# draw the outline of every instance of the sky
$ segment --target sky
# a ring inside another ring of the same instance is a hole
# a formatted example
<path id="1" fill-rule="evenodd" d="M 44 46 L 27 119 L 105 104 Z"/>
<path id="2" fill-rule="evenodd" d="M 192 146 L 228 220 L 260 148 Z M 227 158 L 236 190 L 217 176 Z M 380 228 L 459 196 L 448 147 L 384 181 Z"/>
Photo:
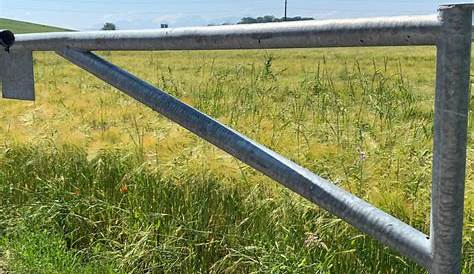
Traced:
<path id="1" fill-rule="evenodd" d="M 283 16 L 284 6 L 284 0 L 166 0 L 34 0 L 0 0 L 0 18 L 7 18 L 44 24 L 79 30 L 89 30 L 100 29 L 106 21 L 116 24 L 119 29 L 138 29 L 159 28 L 161 23 L 167 23 L 171 27 L 196 26 L 212 24 L 235 23 L 243 17 L 254 17 L 268 15 Z M 288 0 L 288 16 L 299 16 L 312 17 L 316 19 L 324 19 L 368 17 L 400 15 L 429 14 L 435 13 L 439 4 L 452 3 L 460 3 L 468 1 L 405 0 L 335 0 L 329 1 L 307 0 Z"/>

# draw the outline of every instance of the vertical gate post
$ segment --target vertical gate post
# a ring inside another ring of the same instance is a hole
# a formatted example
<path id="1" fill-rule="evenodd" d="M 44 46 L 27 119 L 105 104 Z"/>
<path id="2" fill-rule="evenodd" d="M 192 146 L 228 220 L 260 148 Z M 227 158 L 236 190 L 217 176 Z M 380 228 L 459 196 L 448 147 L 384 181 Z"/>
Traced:
<path id="1" fill-rule="evenodd" d="M 471 46 L 472 5 L 446 5 L 440 7 L 441 32 L 437 44 L 437 66 L 434 122 L 434 135 L 431 216 L 431 244 L 433 260 L 430 269 L 431 273 L 460 273 L 463 219 L 466 156 L 467 128 L 470 92 L 470 68 Z"/>

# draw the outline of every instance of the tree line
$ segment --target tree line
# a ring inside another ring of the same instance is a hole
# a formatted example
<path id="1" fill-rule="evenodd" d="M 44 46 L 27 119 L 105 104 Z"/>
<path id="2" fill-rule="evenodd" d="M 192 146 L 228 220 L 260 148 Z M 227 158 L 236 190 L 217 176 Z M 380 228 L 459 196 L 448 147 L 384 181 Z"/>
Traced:
<path id="1" fill-rule="evenodd" d="M 245 17 L 241 19 L 240 20 L 237 24 L 244 24 L 265 23 L 277 22 L 292 21 L 299 21 L 314 20 L 314 18 L 310 17 L 300 17 L 302 16 L 291 17 L 283 18 L 285 17 L 278 18 L 274 16 L 270 15 L 265 15 L 265 16 L 253 18 L 254 17 Z M 117 28 L 115 24 L 108 22 L 104 24 L 104 26 L 100 29 L 105 30 L 116 30 Z M 161 28 L 167 28 L 169 24 L 163 24 L 162 23 Z M 224 23 L 221 25 L 233 25 L 230 23 Z M 209 24 L 211 25 L 209 26 L 213 25 L 215 24 Z"/>
<path id="2" fill-rule="evenodd" d="M 274 16 L 270 15 L 266 15 L 264 16 L 255 18 L 251 17 L 245 17 L 240 20 L 237 24 L 244 24 L 265 23 L 278 22 L 291 21 L 297 21 L 314 20 L 314 18 L 310 17 L 304 17 L 298 16 L 294 17 L 278 18 Z"/>

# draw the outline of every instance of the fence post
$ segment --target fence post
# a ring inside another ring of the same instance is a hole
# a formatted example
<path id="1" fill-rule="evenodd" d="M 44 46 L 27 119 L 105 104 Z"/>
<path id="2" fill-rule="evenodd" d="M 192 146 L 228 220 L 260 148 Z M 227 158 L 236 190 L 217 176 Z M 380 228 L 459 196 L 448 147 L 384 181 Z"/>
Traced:
<path id="1" fill-rule="evenodd" d="M 434 133 L 431 222 L 431 243 L 433 262 L 430 269 L 431 273 L 460 273 L 463 220 L 465 174 L 468 113 L 469 109 L 471 40 L 472 14 L 471 5 L 446 5 L 440 7 L 441 30 L 437 46 L 437 67 L 434 124 Z"/>

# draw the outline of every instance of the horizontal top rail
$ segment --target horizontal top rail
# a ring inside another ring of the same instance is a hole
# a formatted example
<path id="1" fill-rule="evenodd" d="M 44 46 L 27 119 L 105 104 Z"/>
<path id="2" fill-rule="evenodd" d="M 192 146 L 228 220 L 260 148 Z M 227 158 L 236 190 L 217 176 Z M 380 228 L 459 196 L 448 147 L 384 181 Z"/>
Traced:
<path id="1" fill-rule="evenodd" d="M 340 47 L 369 46 L 431 45 L 435 45 L 440 31 L 441 24 L 436 15 L 423 15 L 421 16 L 407 16 L 333 20 L 288 22 L 241 25 L 202 27 L 193 27 L 169 29 L 130 31 L 63 32 L 57 33 L 26 34 L 18 35 L 12 50 L 23 50 L 50 51 L 68 47 L 91 51 L 96 50 L 205 50 L 228 49 L 295 48 Z"/>

